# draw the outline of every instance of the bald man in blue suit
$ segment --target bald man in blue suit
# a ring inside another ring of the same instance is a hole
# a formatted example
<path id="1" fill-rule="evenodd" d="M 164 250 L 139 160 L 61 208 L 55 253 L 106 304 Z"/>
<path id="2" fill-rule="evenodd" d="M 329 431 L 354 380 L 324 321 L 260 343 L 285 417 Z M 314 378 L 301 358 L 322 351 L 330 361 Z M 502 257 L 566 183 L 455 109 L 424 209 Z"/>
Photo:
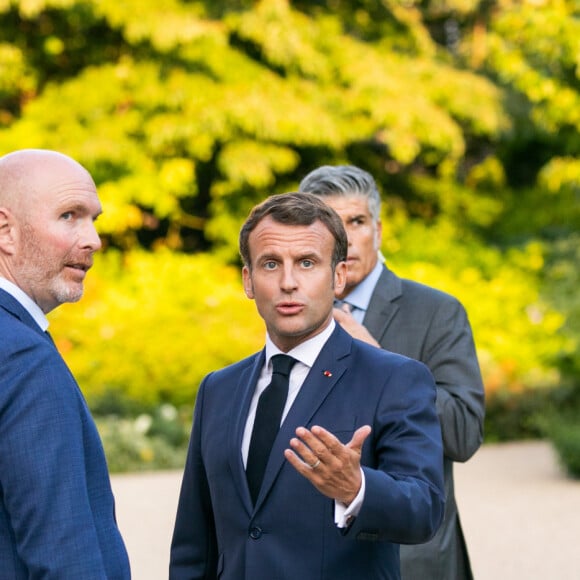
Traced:
<path id="1" fill-rule="evenodd" d="M 130 580 L 129 558 L 115 521 L 114 502 L 104 453 L 97 430 L 77 384 L 46 331 L 48 324 L 45 314 L 63 303 L 81 299 L 85 274 L 91 266 L 93 254 L 101 245 L 93 223 L 101 211 L 94 183 L 87 171 L 69 157 L 47 150 L 21 150 L 0 158 L 0 579 L 12 580 Z"/>
<path id="2" fill-rule="evenodd" d="M 206 376 L 199 390 L 171 549 L 170 580 L 274 580 L 400 580 L 399 544 L 423 542 L 434 535 L 442 519 L 444 507 L 442 440 L 435 408 L 435 381 L 426 367 L 419 362 L 372 347 L 351 337 L 334 322 L 332 314 L 335 289 L 345 286 L 347 235 L 338 215 L 314 195 L 296 193 L 273 196 L 255 208 L 241 230 L 240 241 L 245 293 L 254 301 L 267 326 L 266 348 L 244 360 Z M 286 354 L 296 360 L 290 372 L 286 403 L 257 494 L 251 495 L 249 467 L 262 395 L 268 391 L 274 355 Z"/>

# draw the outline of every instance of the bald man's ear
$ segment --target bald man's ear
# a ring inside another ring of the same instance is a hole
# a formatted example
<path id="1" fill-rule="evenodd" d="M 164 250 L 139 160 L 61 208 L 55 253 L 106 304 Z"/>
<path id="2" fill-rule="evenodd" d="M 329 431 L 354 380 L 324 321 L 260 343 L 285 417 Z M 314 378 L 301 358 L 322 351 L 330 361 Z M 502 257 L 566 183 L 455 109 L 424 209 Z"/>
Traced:
<path id="1" fill-rule="evenodd" d="M 13 216 L 9 209 L 0 206 L 0 250 L 6 254 L 13 254 L 15 250 L 15 233 Z"/>

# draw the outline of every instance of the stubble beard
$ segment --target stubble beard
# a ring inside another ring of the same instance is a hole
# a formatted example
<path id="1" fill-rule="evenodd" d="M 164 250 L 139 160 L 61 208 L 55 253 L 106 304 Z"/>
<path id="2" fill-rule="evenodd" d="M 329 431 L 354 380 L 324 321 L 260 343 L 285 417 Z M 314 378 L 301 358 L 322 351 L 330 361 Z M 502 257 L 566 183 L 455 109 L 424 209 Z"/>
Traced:
<path id="1" fill-rule="evenodd" d="M 25 250 L 19 262 L 19 276 L 22 282 L 26 284 L 32 297 L 39 300 L 43 296 L 48 296 L 53 303 L 52 308 L 64 303 L 79 301 L 84 291 L 83 282 L 66 281 L 65 263 L 70 263 L 70 252 L 59 259 L 51 255 L 47 256 L 45 250 L 31 227 L 26 227 L 23 241 Z"/>

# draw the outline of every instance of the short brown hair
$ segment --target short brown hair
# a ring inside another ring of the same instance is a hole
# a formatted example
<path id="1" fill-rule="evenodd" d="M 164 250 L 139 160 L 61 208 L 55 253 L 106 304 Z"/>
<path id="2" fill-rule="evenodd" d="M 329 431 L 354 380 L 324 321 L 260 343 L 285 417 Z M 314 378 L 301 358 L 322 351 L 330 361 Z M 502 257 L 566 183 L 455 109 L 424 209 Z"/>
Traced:
<path id="1" fill-rule="evenodd" d="M 278 223 L 289 225 L 310 225 L 317 221 L 321 221 L 331 233 L 335 241 L 331 264 L 333 271 L 339 262 L 346 261 L 348 245 L 347 235 L 341 219 L 335 211 L 314 194 L 302 192 L 291 192 L 271 196 L 261 203 L 253 208 L 241 229 L 239 239 L 239 251 L 245 265 L 251 269 L 251 259 L 249 247 L 249 236 L 261 220 L 269 216 Z"/>

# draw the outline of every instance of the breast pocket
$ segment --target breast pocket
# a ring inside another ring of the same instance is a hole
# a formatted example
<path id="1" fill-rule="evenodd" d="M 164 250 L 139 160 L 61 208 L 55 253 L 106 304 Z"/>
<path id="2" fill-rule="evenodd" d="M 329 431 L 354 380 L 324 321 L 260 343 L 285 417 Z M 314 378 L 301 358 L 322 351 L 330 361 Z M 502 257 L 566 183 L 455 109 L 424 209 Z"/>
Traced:
<path id="1" fill-rule="evenodd" d="M 351 440 L 354 433 L 362 424 L 357 424 L 357 417 L 351 412 L 342 413 L 335 410 L 333 413 L 321 413 L 314 416 L 307 427 L 310 428 L 315 425 L 322 427 L 334 435 L 344 444 L 348 443 Z"/>

